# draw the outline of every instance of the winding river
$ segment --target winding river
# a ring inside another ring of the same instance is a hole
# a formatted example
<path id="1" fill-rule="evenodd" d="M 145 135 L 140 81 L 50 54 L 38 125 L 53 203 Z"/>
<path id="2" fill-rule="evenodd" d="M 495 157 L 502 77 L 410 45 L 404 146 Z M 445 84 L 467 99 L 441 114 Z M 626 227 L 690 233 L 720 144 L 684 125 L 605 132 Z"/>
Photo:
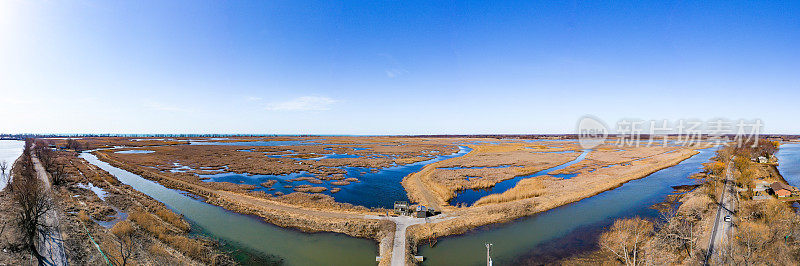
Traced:
<path id="1" fill-rule="evenodd" d="M 674 166 L 660 170 L 644 178 L 630 181 L 615 189 L 566 205 L 509 223 L 484 227 L 466 234 L 439 239 L 438 243 L 432 248 L 426 245 L 420 246 L 419 254 L 426 258 L 424 265 L 483 265 L 486 261 L 485 243 L 492 243 L 492 259 L 498 265 L 529 264 L 539 264 L 569 256 L 579 252 L 595 248 L 596 238 L 604 227 L 609 226 L 615 219 L 636 216 L 653 218 L 658 216 L 658 211 L 650 207 L 664 200 L 666 196 L 673 192 L 671 186 L 695 183 L 687 177 L 700 171 L 703 163 L 714 156 L 716 148 L 709 148 Z"/>
<path id="2" fill-rule="evenodd" d="M 493 194 L 500 194 L 516 186 L 518 182 L 524 179 L 548 174 L 548 173 L 566 168 L 583 160 L 591 150 L 584 150 L 578 157 L 571 161 L 554 167 L 539 171 L 529 175 L 523 175 L 514 177 L 514 178 L 502 181 L 489 188 L 483 189 L 471 189 L 457 192 L 457 196 L 450 200 L 450 205 L 458 205 L 469 206 L 473 204 L 481 198 Z M 553 177 L 567 179 L 573 177 L 575 174 L 557 174 Z"/>
<path id="3" fill-rule="evenodd" d="M 197 233 L 215 238 L 226 244 L 226 249 L 237 251 L 232 255 L 243 264 L 273 264 L 281 262 L 288 265 L 374 265 L 378 251 L 376 243 L 372 240 L 356 238 L 334 233 L 304 233 L 300 231 L 282 228 L 263 222 L 257 217 L 239 214 L 224 209 L 220 207 L 202 202 L 175 190 L 167 188 L 159 184 L 99 160 L 95 155 L 85 152 L 80 157 L 110 173 L 122 182 L 165 204 L 172 210 L 185 216 L 192 224 Z"/>
<path id="4" fill-rule="evenodd" d="M 659 171 L 641 179 L 631 181 L 614 190 L 607 191 L 586 199 L 506 224 L 486 226 L 466 234 L 440 239 L 436 247 L 420 246 L 420 254 L 426 258 L 425 265 L 481 265 L 485 263 L 485 243 L 493 243 L 492 255 L 495 262 L 501 265 L 520 263 L 535 263 L 544 258 L 556 259 L 568 256 L 576 252 L 594 248 L 595 239 L 601 230 L 612 223 L 614 219 L 633 216 L 656 217 L 659 212 L 649 207 L 660 202 L 673 191 L 670 186 L 695 183 L 689 176 L 700 171 L 701 163 L 706 162 L 714 155 L 715 148 L 709 148 L 675 166 Z M 167 188 L 134 174 L 102 162 L 90 153 L 82 153 L 81 157 L 114 175 L 122 182 L 168 205 L 172 210 L 185 216 L 194 226 L 198 233 L 221 240 L 231 250 L 240 250 L 232 255 L 245 264 L 266 264 L 280 262 L 290 265 L 374 265 L 378 250 L 374 241 L 350 237 L 342 234 L 328 233 L 309 234 L 268 224 L 256 217 L 238 214 L 195 199 L 179 191 Z"/>

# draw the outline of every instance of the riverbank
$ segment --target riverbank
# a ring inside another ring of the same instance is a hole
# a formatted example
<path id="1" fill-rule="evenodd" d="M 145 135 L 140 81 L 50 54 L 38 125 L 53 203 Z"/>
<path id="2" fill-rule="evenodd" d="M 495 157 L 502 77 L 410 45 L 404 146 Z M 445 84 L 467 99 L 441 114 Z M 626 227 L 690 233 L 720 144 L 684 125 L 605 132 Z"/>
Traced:
<path id="1" fill-rule="evenodd" d="M 308 200 L 296 200 L 303 205 L 291 205 L 284 202 L 272 201 L 262 197 L 256 197 L 223 190 L 212 190 L 196 184 L 173 178 L 157 171 L 129 165 L 112 159 L 106 153 L 97 152 L 93 153 L 100 159 L 113 166 L 154 181 L 166 187 L 188 192 L 203 198 L 205 202 L 239 213 L 259 217 L 268 223 L 283 227 L 295 228 L 307 232 L 331 232 L 340 233 L 355 237 L 381 241 L 392 235 L 394 231 L 394 222 L 380 219 L 377 216 L 386 213 L 372 212 L 365 208 L 349 208 L 324 197 L 316 197 L 310 194 L 298 193 L 288 196 L 304 198 Z M 385 259 L 380 264 L 386 264 L 391 256 L 388 249 L 380 248 L 380 256 Z M 346 207 L 339 210 L 338 206 Z"/>
<path id="2" fill-rule="evenodd" d="M 576 256 L 560 262 L 564 265 L 593 263 L 597 264 L 622 263 L 635 264 L 709 264 L 713 265 L 768 264 L 792 264 L 797 261 L 797 250 L 799 240 L 796 236 L 796 229 L 799 221 L 795 209 L 781 199 L 771 195 L 757 193 L 756 186 L 764 183 L 783 182 L 787 181 L 776 167 L 775 155 L 783 153 L 787 162 L 797 162 L 797 153 L 783 151 L 783 144 L 780 148 L 774 143 L 766 142 L 755 145 L 746 144 L 737 146 L 733 143 L 720 149 L 711 162 L 704 164 L 705 170 L 697 176 L 702 181 L 699 187 L 681 198 L 682 204 L 673 212 L 668 209 L 658 219 L 650 221 L 634 218 L 616 220 L 613 226 L 601 234 L 597 241 L 600 248 L 587 254 Z M 754 162 L 759 155 L 770 159 L 768 163 Z M 640 240 L 635 246 L 629 239 L 635 238 Z M 625 253 L 620 253 L 621 248 L 627 249 Z"/>
<path id="3" fill-rule="evenodd" d="M 65 263 L 77 265 L 101 265 L 109 262 L 118 263 L 125 259 L 128 264 L 183 265 L 224 265 L 233 263 L 228 257 L 217 249 L 216 242 L 210 239 L 192 235 L 192 227 L 180 216 L 172 212 L 161 203 L 121 183 L 113 177 L 78 158 L 71 152 L 55 152 L 51 155 L 62 168 L 64 176 L 50 191 L 53 198 L 52 210 L 58 215 L 56 228 L 62 238 L 57 244 L 65 249 Z M 7 251 L 0 257 L 0 261 L 20 265 L 29 263 L 31 257 L 25 252 L 20 252 L 16 243 L 19 234 L 9 222 L 14 221 L 18 207 L 12 203 L 12 196 L 7 188 L 0 192 L 0 220 L 5 221 L 1 234 L 3 249 Z"/>
<path id="4" fill-rule="evenodd" d="M 434 162 L 422 168 L 459 172 L 493 172 L 499 169 L 549 169 L 575 159 L 578 155 L 585 156 L 590 160 L 558 173 L 523 179 L 506 191 L 495 196 L 501 200 L 480 202 L 474 206 L 465 208 L 428 206 L 445 212 L 441 215 L 422 224 L 409 226 L 407 251 L 415 251 L 417 245 L 427 239 L 463 233 L 478 227 L 496 223 L 502 223 L 545 211 L 593 196 L 677 163 L 692 156 L 697 148 L 648 148 L 627 150 L 601 147 L 596 153 L 583 151 L 582 155 L 575 143 L 527 143 L 504 141 L 499 144 L 466 144 L 474 148 L 491 145 L 483 148 L 496 153 L 490 156 L 460 157 Z M 221 182 L 205 182 L 190 172 L 179 172 L 184 168 L 207 172 L 226 168 L 223 164 L 215 166 L 199 163 L 209 159 L 198 158 L 190 152 L 168 161 L 166 155 L 150 156 L 164 152 L 176 153 L 183 147 L 198 147 L 198 145 L 149 147 L 147 150 L 159 150 L 152 153 L 116 154 L 121 149 L 96 151 L 91 155 L 112 167 L 121 169 L 169 188 L 187 192 L 198 197 L 204 202 L 237 213 L 255 216 L 267 223 L 308 232 L 333 232 L 379 242 L 379 255 L 384 265 L 393 257 L 388 247 L 394 246 L 395 220 L 380 217 L 391 210 L 371 209 L 335 201 L 328 195 L 301 193 L 275 196 L 245 188 L 245 185 Z M 271 150 L 285 150 L 285 147 L 242 145 L 248 147 L 201 148 L 224 151 L 242 156 L 239 168 L 245 167 L 246 158 L 270 157 L 256 153 Z M 307 161 L 287 158 L 279 161 L 289 160 L 300 165 Z M 429 153 L 421 147 L 420 143 L 414 150 L 423 153 Z M 311 149 L 331 152 L 328 148 L 316 147 Z M 344 149 L 364 151 L 356 147 L 344 147 Z M 128 158 L 136 158 L 137 163 L 130 163 Z M 497 182 L 506 178 L 498 175 Z M 516 174 L 510 173 L 507 178 L 513 178 Z M 440 141 L 434 145 L 446 145 Z M 337 146 L 329 149 L 342 149 Z M 542 187 L 549 188 L 538 192 Z"/>
<path id="5" fill-rule="evenodd" d="M 430 247 L 424 242 L 419 247 L 419 254 L 426 257 L 426 265 L 477 265 L 485 262 L 485 243 L 493 243 L 492 257 L 496 264 L 510 265 L 531 264 L 539 264 L 549 261 L 554 261 L 596 248 L 596 237 L 616 219 L 639 216 L 658 218 L 660 213 L 651 207 L 662 201 L 674 192 L 672 186 L 688 184 L 693 184 L 696 180 L 687 178 L 700 171 L 702 164 L 715 154 L 713 149 L 700 149 L 698 154 L 675 165 L 658 171 L 646 177 L 629 181 L 621 186 L 578 201 L 501 224 L 483 226 L 462 234 L 439 238 L 434 247 Z"/>
<path id="6" fill-rule="evenodd" d="M 456 196 L 458 191 L 475 190 L 490 188 L 503 181 L 535 173 L 573 160 L 581 153 L 572 151 L 571 149 L 580 149 L 574 143 L 560 144 L 555 148 L 548 148 L 542 145 L 522 142 L 514 143 L 488 144 L 473 144 L 467 145 L 472 151 L 465 155 L 460 157 L 438 162 L 428 165 L 421 170 L 405 177 L 402 182 L 410 200 L 419 204 L 441 210 L 451 211 L 457 209 L 447 202 Z"/>
<path id="7" fill-rule="evenodd" d="M 72 152 L 60 152 L 59 156 L 67 166 L 66 170 L 70 175 L 68 181 L 57 190 L 59 204 L 64 211 L 62 226 L 68 229 L 64 234 L 70 236 L 65 242 L 74 243 L 73 248 L 80 247 L 83 252 L 74 252 L 85 256 L 71 256 L 70 259 L 80 261 L 75 265 L 92 264 L 92 260 L 102 263 L 102 256 L 88 256 L 98 253 L 97 248 L 89 241 L 89 237 L 98 244 L 106 256 L 121 257 L 115 233 L 119 226 L 130 226 L 135 236 L 131 242 L 131 262 L 142 263 L 199 265 L 209 264 L 214 265 L 233 264 L 232 260 L 218 249 L 216 242 L 211 239 L 193 234 L 193 227 L 180 216 L 168 209 L 166 205 L 122 183 L 112 175 L 78 157 Z"/>
<path id="8" fill-rule="evenodd" d="M 686 149 L 681 151 L 657 155 L 647 160 L 638 161 L 636 165 L 619 169 L 606 168 L 590 173 L 578 175 L 568 180 L 558 179 L 547 177 L 535 180 L 523 180 L 514 188 L 504 193 L 513 194 L 528 188 L 527 182 L 543 182 L 545 187 L 557 193 L 546 193 L 540 194 L 535 197 L 521 199 L 500 203 L 486 204 L 457 210 L 452 212 L 457 218 L 436 224 L 420 225 L 410 229 L 411 235 L 416 242 L 431 238 L 462 233 L 477 227 L 490 224 L 507 222 L 593 196 L 608 190 L 614 189 L 631 180 L 642 178 L 652 173 L 675 165 L 699 153 L 692 149 Z"/>

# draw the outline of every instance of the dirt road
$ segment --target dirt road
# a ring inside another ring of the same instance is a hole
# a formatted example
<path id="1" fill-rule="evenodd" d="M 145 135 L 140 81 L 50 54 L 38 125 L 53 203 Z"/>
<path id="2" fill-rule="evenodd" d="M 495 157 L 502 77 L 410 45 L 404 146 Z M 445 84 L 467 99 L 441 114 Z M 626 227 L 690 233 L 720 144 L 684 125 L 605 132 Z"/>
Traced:
<path id="1" fill-rule="evenodd" d="M 715 219 L 715 223 L 713 227 L 709 243 L 708 252 L 706 256 L 706 264 L 719 261 L 719 252 L 715 249 L 722 247 L 725 241 L 731 232 L 735 207 L 735 198 L 732 184 L 733 182 L 731 171 L 731 159 L 726 166 L 724 183 L 725 182 L 720 198 L 721 199 Z M 730 216 L 730 222 L 725 221 L 725 216 Z"/>
<path id="2" fill-rule="evenodd" d="M 45 265 L 69 265 L 63 245 L 63 239 L 59 227 L 59 214 L 56 207 L 52 207 L 45 213 L 45 222 L 49 227 L 48 231 L 40 235 L 38 248 L 40 253 L 45 259 Z M 52 196 L 51 189 L 51 184 L 47 173 L 37 157 L 32 154 L 32 160 L 34 164 L 37 175 L 42 181 L 48 194 Z"/>

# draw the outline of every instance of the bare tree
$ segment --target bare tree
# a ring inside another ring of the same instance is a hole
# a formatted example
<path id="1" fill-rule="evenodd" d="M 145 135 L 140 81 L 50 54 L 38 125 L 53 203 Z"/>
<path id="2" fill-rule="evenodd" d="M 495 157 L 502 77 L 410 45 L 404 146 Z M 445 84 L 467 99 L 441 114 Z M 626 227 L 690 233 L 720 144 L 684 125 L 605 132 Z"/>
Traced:
<path id="1" fill-rule="evenodd" d="M 726 264 L 743 265 L 761 265 L 765 261 L 772 260 L 773 253 L 766 251 L 769 245 L 772 241 L 770 231 L 768 225 L 756 223 L 745 222 L 740 224 L 733 238 L 723 247 L 722 254 L 722 258 Z"/>
<path id="2" fill-rule="evenodd" d="M 135 244 L 135 235 L 133 227 L 129 221 L 125 220 L 117 223 L 112 227 L 111 231 L 115 238 L 115 242 L 117 246 L 117 252 L 119 253 L 109 257 L 114 265 L 121 266 L 127 265 L 128 262 L 133 253 L 133 248 Z"/>
<path id="3" fill-rule="evenodd" d="M 16 209 L 16 219 L 15 223 L 20 231 L 24 248 L 29 250 L 37 259 L 41 264 L 44 258 L 38 253 L 36 247 L 37 237 L 40 235 L 46 235 L 50 228 L 46 223 L 45 219 L 45 215 L 52 205 L 41 180 L 37 178 L 33 163 L 29 155 L 24 153 L 23 159 L 19 165 L 19 169 L 10 185 L 13 188 L 12 193 L 12 200 Z"/>
<path id="4" fill-rule="evenodd" d="M 612 253 L 621 261 L 625 264 L 633 266 L 644 264 L 644 247 L 646 243 L 651 237 L 653 233 L 653 223 L 649 221 L 637 217 L 635 218 L 616 220 L 609 230 L 600 236 L 599 243 L 602 248 Z"/>
<path id="5" fill-rule="evenodd" d="M 3 160 L 4 161 L 0 161 L 0 174 L 1 172 L 3 176 L 4 174 L 5 176 L 8 165 L 7 161 Z"/>
<path id="6" fill-rule="evenodd" d="M 66 180 L 67 174 L 65 170 L 65 165 L 60 163 L 56 163 L 50 168 L 52 168 L 50 172 L 51 176 L 52 185 L 58 186 L 59 185 L 63 184 Z"/>
<path id="7" fill-rule="evenodd" d="M 76 140 L 69 138 L 71 139 L 67 139 L 67 148 L 79 152 L 83 150 L 83 145 L 81 145 L 81 143 Z"/>
<path id="8" fill-rule="evenodd" d="M 10 178 L 10 174 L 8 175 L 7 176 L 6 171 L 8 167 L 8 163 L 4 160 L 5 161 L 0 161 L 0 173 L 2 176 L 2 180 L 3 180 L 5 184 L 9 184 Z"/>
<path id="9" fill-rule="evenodd" d="M 681 250 L 685 251 L 686 255 L 691 258 L 693 257 L 698 238 L 694 231 L 695 227 L 695 218 L 685 215 L 674 215 L 673 217 L 661 225 L 656 236 L 660 245 L 669 250 L 676 251 Z"/>
<path id="10" fill-rule="evenodd" d="M 54 151 L 49 147 L 49 143 L 40 139 L 36 139 L 34 147 L 34 152 L 44 168 L 49 172 L 56 162 L 56 155 Z"/>

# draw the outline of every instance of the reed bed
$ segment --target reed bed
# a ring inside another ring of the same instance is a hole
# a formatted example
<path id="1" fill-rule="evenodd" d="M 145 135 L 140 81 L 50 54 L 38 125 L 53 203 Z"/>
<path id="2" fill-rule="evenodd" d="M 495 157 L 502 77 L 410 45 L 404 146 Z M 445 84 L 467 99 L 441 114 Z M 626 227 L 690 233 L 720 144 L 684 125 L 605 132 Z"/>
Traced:
<path id="1" fill-rule="evenodd" d="M 658 155 L 651 158 L 636 162 L 629 166 L 605 168 L 586 175 L 582 174 L 567 180 L 558 179 L 546 176 L 520 180 L 517 186 L 501 194 L 497 194 L 485 197 L 473 206 L 464 208 L 457 208 L 449 207 L 457 218 L 436 223 L 416 225 L 409 228 L 409 235 L 413 241 L 420 241 L 430 238 L 463 233 L 473 228 L 489 224 L 502 223 L 577 201 L 616 187 L 630 180 L 641 178 L 661 169 L 672 166 L 692 156 L 698 152 L 687 147 L 676 152 Z"/>

